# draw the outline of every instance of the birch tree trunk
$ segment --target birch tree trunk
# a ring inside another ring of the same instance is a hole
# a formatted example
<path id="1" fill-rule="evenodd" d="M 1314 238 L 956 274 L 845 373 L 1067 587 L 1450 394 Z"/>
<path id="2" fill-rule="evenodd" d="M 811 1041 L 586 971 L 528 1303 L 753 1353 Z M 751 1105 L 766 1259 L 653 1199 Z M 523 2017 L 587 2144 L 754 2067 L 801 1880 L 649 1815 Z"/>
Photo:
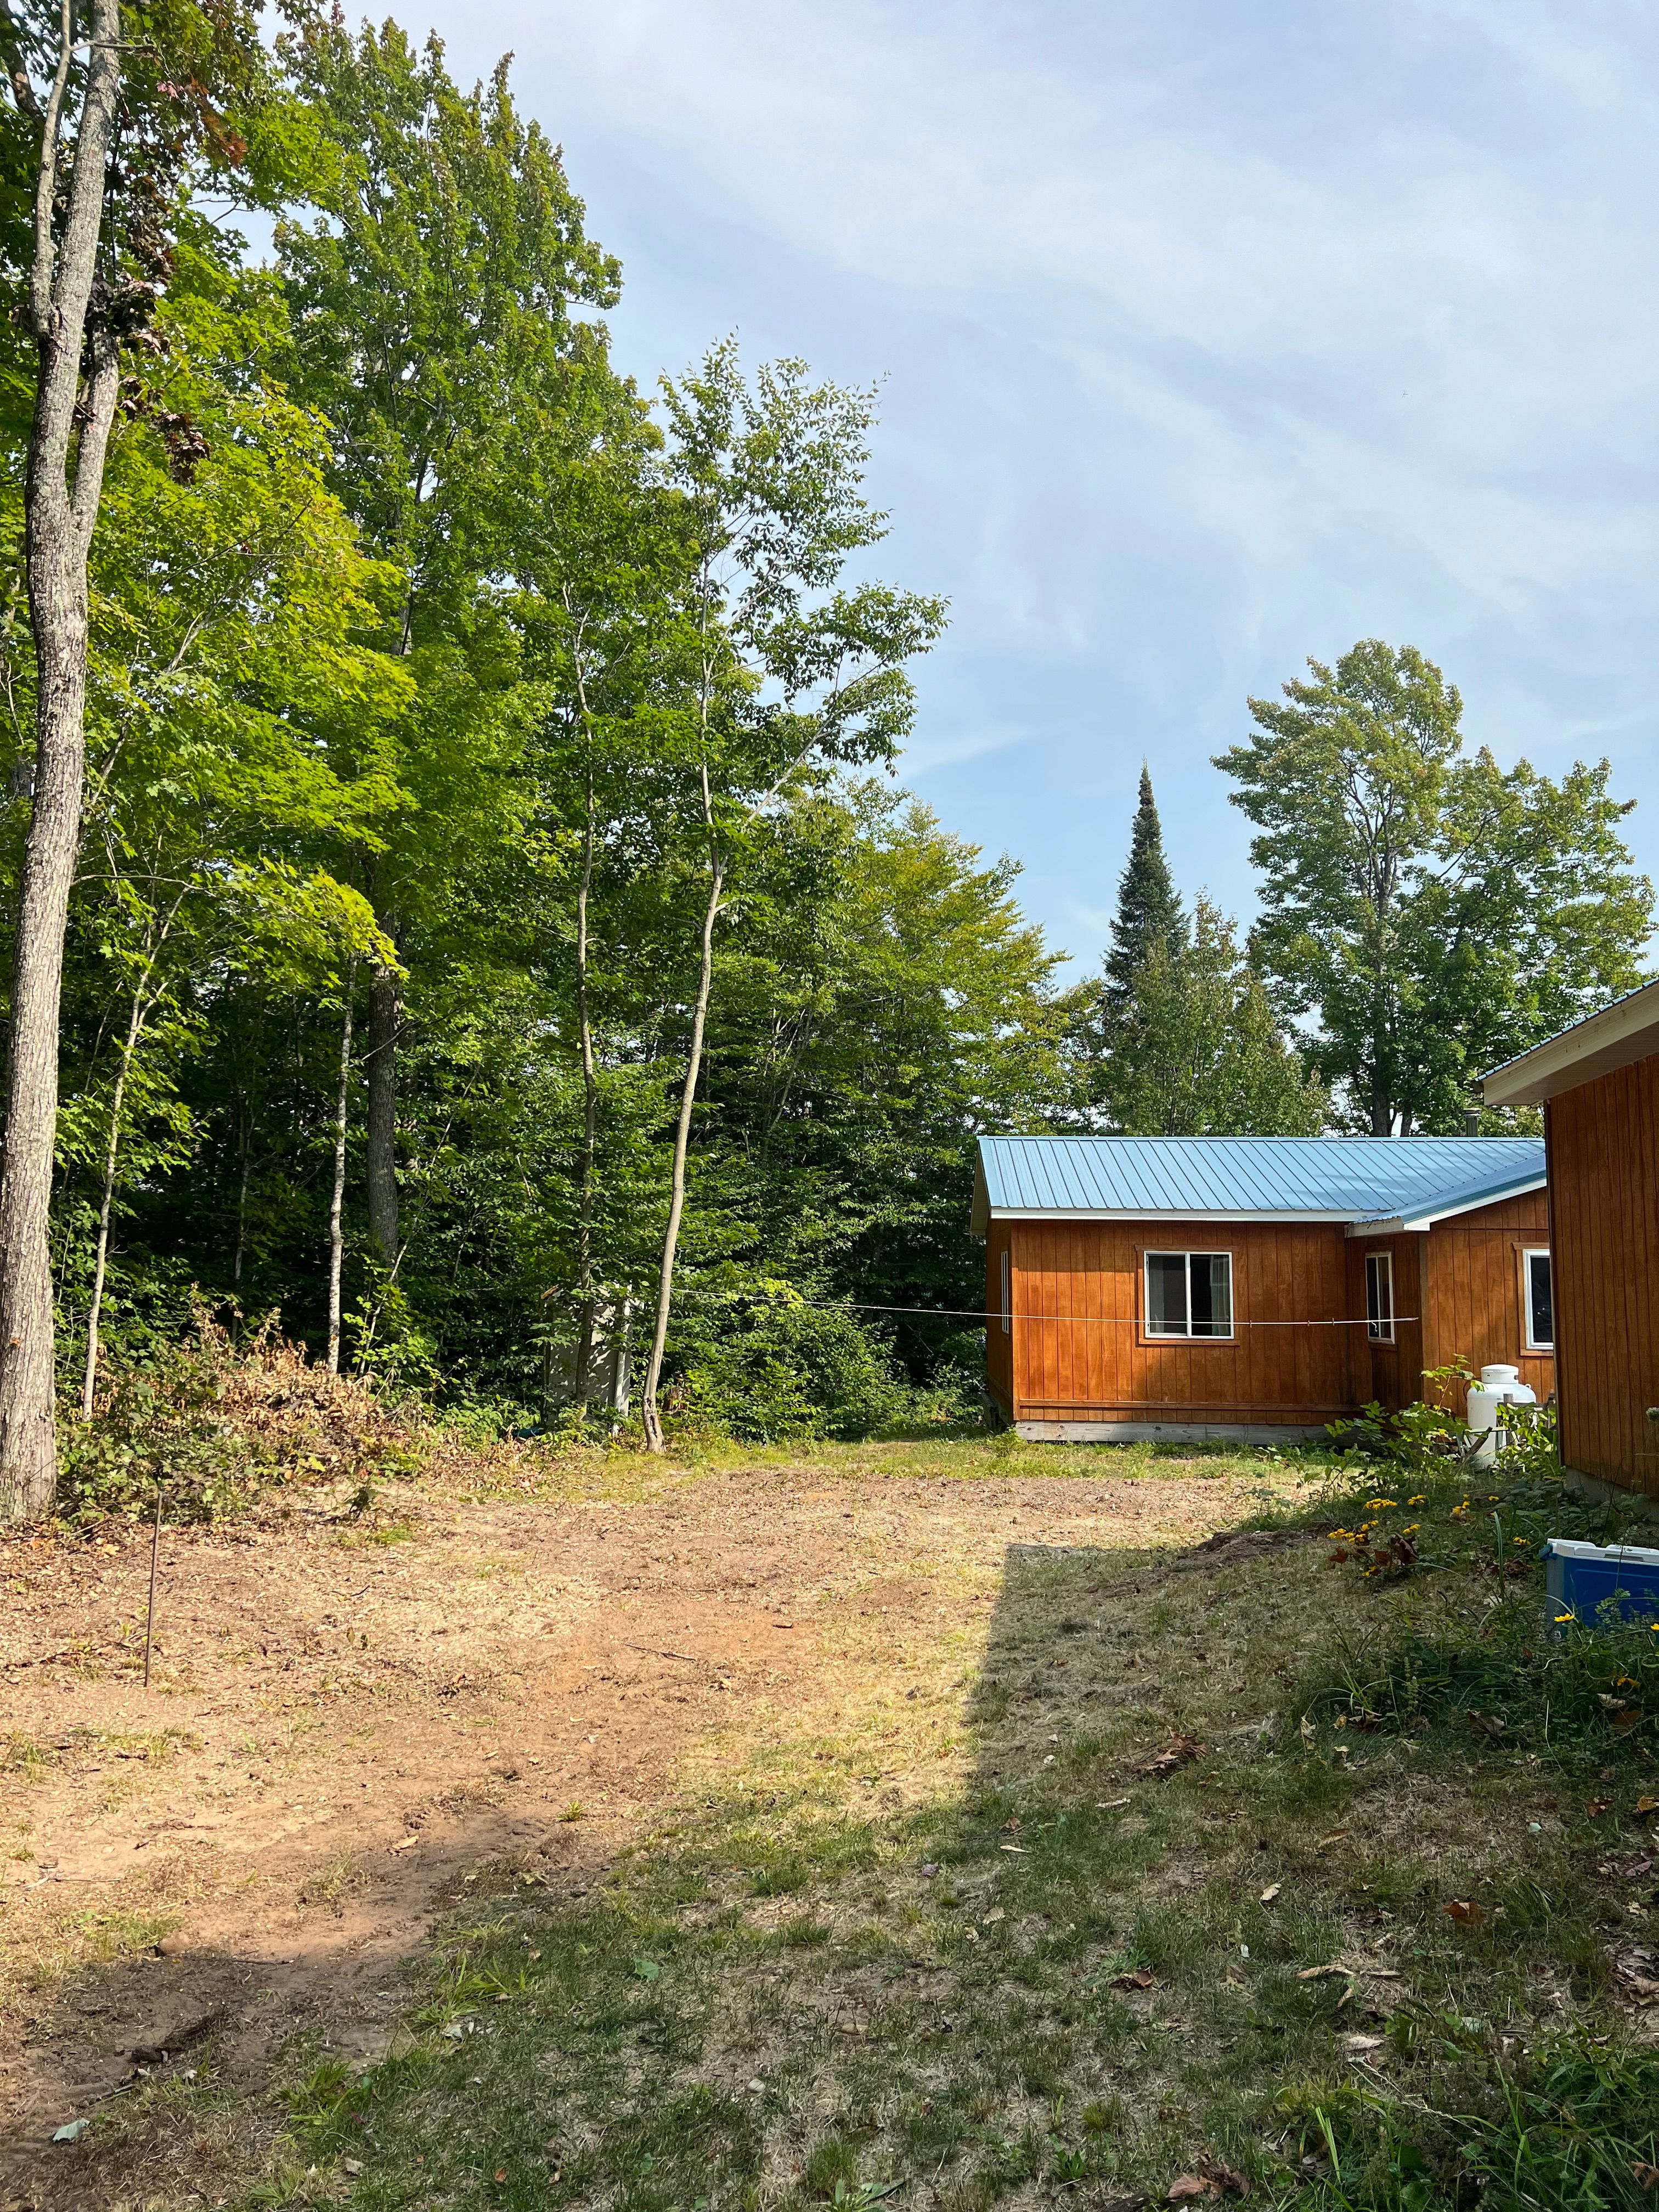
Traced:
<path id="1" fill-rule="evenodd" d="M 596 800 L 592 729 L 589 726 L 582 860 L 577 900 L 576 966 L 578 1018 L 584 1102 L 583 1140 L 579 1212 L 577 1266 L 578 1332 L 574 1377 L 575 1400 L 585 1415 L 589 1401 L 595 1329 L 595 1293 L 592 1258 L 596 1171 L 598 1093 L 588 982 L 588 924 L 596 836 Z"/>
<path id="2" fill-rule="evenodd" d="M 327 1368 L 331 1373 L 339 1373 L 342 1333 L 343 1206 L 345 1184 L 349 1072 L 353 1030 L 353 994 L 356 960 L 349 963 L 344 1000 L 335 1127 L 333 1178 L 330 1214 L 330 1254 Z"/>
<path id="3" fill-rule="evenodd" d="M 641 1400 L 642 1419 L 648 1449 L 659 1454 L 665 1448 L 657 1398 L 670 1316 L 678 1243 L 684 1211 L 689 1135 L 702 1054 L 705 1027 L 712 984 L 714 931 L 720 913 L 724 882 L 724 860 L 715 837 L 707 765 L 702 775 L 703 818 L 708 835 L 710 887 L 703 919 L 699 976 L 687 1066 L 676 1129 L 671 1183 L 671 1203 L 661 1258 L 653 1338 Z"/>
<path id="4" fill-rule="evenodd" d="M 34 800 L 22 867 L 15 956 L 3 1173 L 0 1171 L 0 1516 L 29 1518 L 49 1511 L 56 1487 L 54 1334 L 48 1235 L 58 1103 L 58 1034 L 64 927 L 79 838 L 83 785 L 88 556 L 119 378 L 114 336 L 87 324 L 96 278 L 108 158 L 120 79 L 118 0 L 91 0 L 89 50 L 73 162 L 60 229 L 53 226 L 59 198 L 62 128 L 74 29 L 70 0 L 64 0 L 59 59 L 44 112 L 21 68 L 11 70 L 14 94 L 23 114 L 41 127 L 27 317 L 38 349 L 35 404 L 24 487 L 28 592 L 38 673 Z"/>

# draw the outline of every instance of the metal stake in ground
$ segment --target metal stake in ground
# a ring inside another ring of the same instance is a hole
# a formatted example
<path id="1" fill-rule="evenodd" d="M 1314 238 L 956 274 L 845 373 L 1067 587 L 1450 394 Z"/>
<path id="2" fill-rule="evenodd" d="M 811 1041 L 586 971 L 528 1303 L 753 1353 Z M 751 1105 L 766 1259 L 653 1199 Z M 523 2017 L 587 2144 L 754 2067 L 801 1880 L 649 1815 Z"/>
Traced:
<path id="1" fill-rule="evenodd" d="M 159 1480 L 153 1534 L 143 1664 L 143 1688 L 148 1691 L 150 1678 L 151 1652 L 155 1601 L 160 1533 L 161 1525 L 164 1484 Z"/>

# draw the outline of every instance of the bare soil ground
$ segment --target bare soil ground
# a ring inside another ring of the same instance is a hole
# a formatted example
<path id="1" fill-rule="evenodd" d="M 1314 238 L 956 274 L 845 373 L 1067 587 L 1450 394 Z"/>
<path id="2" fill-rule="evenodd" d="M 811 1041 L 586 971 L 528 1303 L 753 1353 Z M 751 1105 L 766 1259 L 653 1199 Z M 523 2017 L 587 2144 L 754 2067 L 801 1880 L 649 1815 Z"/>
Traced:
<path id="1" fill-rule="evenodd" d="M 702 1773 L 747 1759 L 769 1735 L 863 1737 L 872 1805 L 935 1794 L 963 1750 L 961 1708 L 1010 1546 L 1188 1547 L 1261 1504 L 1263 1469 L 1162 1460 L 1115 1475 L 930 1476 L 914 1449 L 836 1458 L 568 1482 L 531 1468 L 449 1462 L 367 1521 L 318 1508 L 281 1522 L 163 1533 L 152 1686 L 140 1681 L 149 1550 L 147 1531 L 97 1545 L 9 1536 L 0 1549 L 9 1593 L 0 1642 L 9 1749 L 0 1778 L 0 2095 L 9 2118 L 0 2203 L 43 2203 L 50 2136 L 211 2039 L 220 2065 L 256 2087 L 283 2040 L 304 2024 L 360 2062 L 384 2051 L 400 2003 L 399 1965 L 482 1870 L 528 1869 L 556 1895 L 579 1895 L 641 1825 Z M 906 1697 L 922 1701 L 897 1727 L 888 1709 Z"/>

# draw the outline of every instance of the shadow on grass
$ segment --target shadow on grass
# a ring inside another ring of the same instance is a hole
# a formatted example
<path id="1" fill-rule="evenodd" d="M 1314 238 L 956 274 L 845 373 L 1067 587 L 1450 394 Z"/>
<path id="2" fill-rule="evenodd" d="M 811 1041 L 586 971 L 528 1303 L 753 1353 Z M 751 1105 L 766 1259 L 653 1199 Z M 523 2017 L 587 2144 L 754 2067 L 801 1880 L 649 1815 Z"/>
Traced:
<path id="1" fill-rule="evenodd" d="M 1182 2172 L 1219 2192 L 1243 2172 L 1279 2203 L 1376 2208 L 1474 2203 L 1598 2212 L 1642 2201 L 1634 2169 L 1655 2152 L 1659 2075 L 1652 2057 L 1532 2026 L 1508 2036 L 1548 1976 L 1565 1977 L 1609 2033 L 1603 1932 L 1582 1876 L 1586 1814 L 1495 1852 L 1487 1834 L 1463 1844 L 1509 1883 L 1508 1903 L 1449 1918 L 1443 1863 L 1452 1796 L 1424 1783 L 1412 1741 L 1391 1739 L 1340 1757 L 1328 1717 L 1308 1735 L 1285 1715 L 1286 1662 L 1382 1601 L 1354 1583 L 1321 1581 L 1308 1547 L 1242 1542 L 1170 1557 L 1036 1544 L 1007 1548 L 979 1665 L 956 1712 L 971 1754 L 959 1784 L 930 1791 L 894 1771 L 870 1784 L 871 1749 L 901 1697 L 895 1683 L 834 1742 L 774 1744 L 697 1801 L 679 1805 L 579 1904 L 553 1905 L 532 1860 L 499 1875 L 441 1931 L 390 2057 L 364 2070 L 315 2044 L 295 2043 L 279 2095 L 283 2136 L 243 2203 L 461 2212 L 603 2204 L 627 2212 L 902 2203 L 982 2212 L 1006 2197 L 1162 2197 Z M 144 2128 L 210 2128 L 230 2094 L 207 2076 L 157 2092 L 124 2150 L 129 2166 Z"/>

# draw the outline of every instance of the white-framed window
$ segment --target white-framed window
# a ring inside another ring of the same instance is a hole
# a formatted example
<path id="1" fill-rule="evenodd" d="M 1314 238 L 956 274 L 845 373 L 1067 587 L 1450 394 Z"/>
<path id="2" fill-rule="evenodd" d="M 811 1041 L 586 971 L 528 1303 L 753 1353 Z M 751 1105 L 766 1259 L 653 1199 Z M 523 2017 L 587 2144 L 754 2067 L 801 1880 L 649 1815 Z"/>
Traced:
<path id="1" fill-rule="evenodd" d="M 1373 1341 L 1389 1343 L 1395 1341 L 1395 1314 L 1392 1253 L 1385 1251 L 1368 1254 L 1365 1260 L 1368 1338 Z"/>
<path id="2" fill-rule="evenodd" d="M 1006 1246 L 1000 1254 L 1000 1319 L 1002 1334 L 1011 1334 L 1012 1319 L 1012 1291 L 1011 1253 Z"/>
<path id="3" fill-rule="evenodd" d="M 1526 1347 L 1532 1351 L 1553 1351 L 1554 1346 L 1553 1320 L 1553 1271 L 1551 1254 L 1546 1247 L 1523 1249 L 1522 1261 L 1526 1315 Z"/>
<path id="4" fill-rule="evenodd" d="M 1147 1336 L 1216 1339 L 1233 1336 L 1232 1256 L 1230 1252 L 1148 1252 L 1145 1254 L 1145 1320 Z"/>

